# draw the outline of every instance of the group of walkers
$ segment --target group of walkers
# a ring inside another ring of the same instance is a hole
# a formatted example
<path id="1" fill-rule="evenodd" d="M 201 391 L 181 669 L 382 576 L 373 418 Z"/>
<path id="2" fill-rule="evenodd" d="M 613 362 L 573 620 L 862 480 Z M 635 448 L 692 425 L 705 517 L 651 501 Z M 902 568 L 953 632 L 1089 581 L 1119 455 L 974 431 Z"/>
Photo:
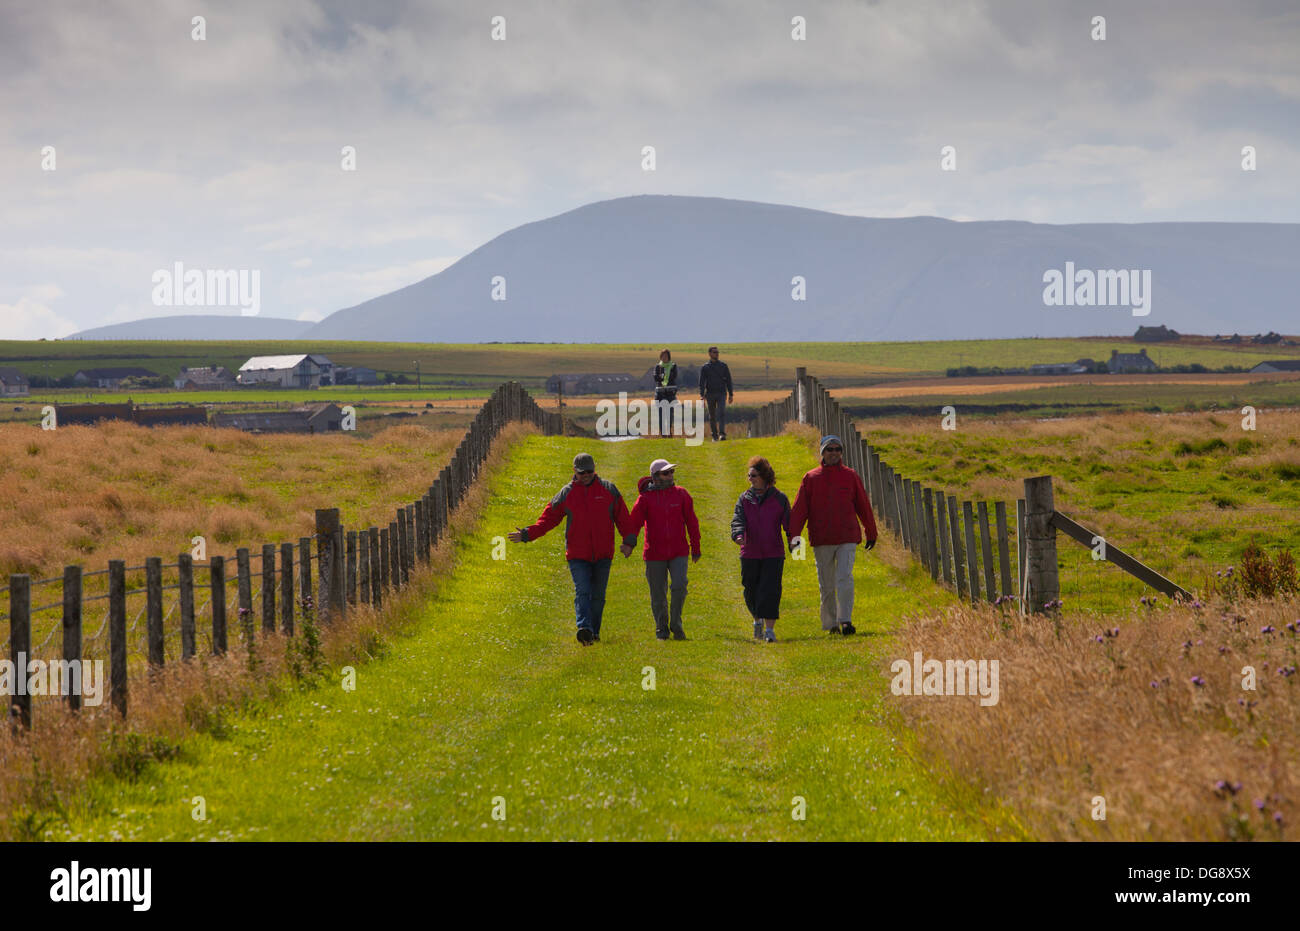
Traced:
<path id="1" fill-rule="evenodd" d="M 641 528 L 645 529 L 643 557 L 657 639 L 684 640 L 683 611 L 688 585 L 688 563 L 701 559 L 701 534 L 692 496 L 676 482 L 676 464 L 657 458 L 638 482 L 638 496 L 630 511 L 614 482 L 597 477 L 594 457 L 584 452 L 573 459 L 573 479 L 552 498 L 534 524 L 509 533 L 511 542 L 531 542 L 565 522 L 565 555 L 573 579 L 577 640 L 584 645 L 599 641 L 607 586 L 618 534 L 625 559 L 634 551 Z M 805 528 L 816 559 L 822 629 L 832 634 L 853 635 L 853 567 L 858 543 L 872 550 L 878 538 L 874 515 L 860 476 L 842 463 L 843 443 L 833 434 L 820 440 L 821 464 L 804 475 L 793 505 L 776 486 L 776 473 L 766 458 L 755 456 L 747 464 L 749 487 L 737 500 L 730 526 L 731 541 L 740 546 L 741 581 L 756 640 L 775 642 L 775 623 L 779 618 L 785 557 L 802 545 Z"/>
<path id="2" fill-rule="evenodd" d="M 730 370 L 726 363 L 720 361 L 718 346 L 710 346 L 707 351 L 709 359 L 700 369 L 699 378 L 700 397 L 706 404 L 713 441 L 726 440 L 726 408 L 728 403 L 734 402 L 734 389 Z M 678 380 L 678 368 L 672 360 L 670 350 L 662 349 L 654 373 L 656 409 L 660 412 L 659 431 L 662 435 L 671 435 L 673 426 L 671 404 L 677 400 Z"/>

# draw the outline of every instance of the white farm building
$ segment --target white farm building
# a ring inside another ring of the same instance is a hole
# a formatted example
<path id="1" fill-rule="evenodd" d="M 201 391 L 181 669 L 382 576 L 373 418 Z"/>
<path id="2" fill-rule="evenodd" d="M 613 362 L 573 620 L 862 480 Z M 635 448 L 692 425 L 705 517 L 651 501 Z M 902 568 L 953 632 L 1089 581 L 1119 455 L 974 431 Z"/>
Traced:
<path id="1" fill-rule="evenodd" d="M 324 356 L 313 354 L 265 356 L 251 358 L 240 367 L 237 381 L 242 385 L 268 385 L 289 388 L 309 388 L 333 384 L 333 364 Z"/>

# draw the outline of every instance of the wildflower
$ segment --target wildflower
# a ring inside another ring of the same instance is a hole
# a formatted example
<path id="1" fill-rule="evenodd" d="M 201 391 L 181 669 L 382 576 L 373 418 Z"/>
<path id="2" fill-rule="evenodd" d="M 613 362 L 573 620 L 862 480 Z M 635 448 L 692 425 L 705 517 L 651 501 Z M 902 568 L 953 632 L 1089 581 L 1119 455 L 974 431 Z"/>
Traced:
<path id="1" fill-rule="evenodd" d="M 1281 826 L 1283 822 L 1283 816 L 1280 811 L 1276 811 L 1273 815 L 1273 820 L 1277 825 Z"/>
<path id="2" fill-rule="evenodd" d="M 1184 642 L 1183 647 L 1186 650 L 1190 650 L 1194 645 L 1192 641 L 1190 640 Z"/>
<path id="3" fill-rule="evenodd" d="M 1106 636 L 1112 638 L 1117 638 L 1119 635 L 1119 627 L 1114 627 L 1106 630 Z"/>
<path id="4" fill-rule="evenodd" d="M 1098 643 L 1102 643 L 1104 642 L 1102 636 L 1098 635 L 1096 635 L 1093 639 Z"/>
<path id="5" fill-rule="evenodd" d="M 1229 566 L 1224 574 L 1228 577 L 1232 577 L 1234 571 L 1234 567 Z"/>
<path id="6" fill-rule="evenodd" d="M 1151 680 L 1150 687 L 1154 688 L 1158 688 L 1159 686 L 1159 682 L 1155 680 Z"/>
<path id="7" fill-rule="evenodd" d="M 1275 628 L 1271 625 L 1265 625 L 1261 630 L 1261 634 L 1270 634 L 1275 632 Z"/>
<path id="8" fill-rule="evenodd" d="M 1196 675 L 1190 678 L 1191 683 L 1199 687 L 1203 687 L 1205 684 L 1205 680 L 1200 675 Z"/>
<path id="9" fill-rule="evenodd" d="M 1204 603 L 1198 599 L 1192 600 L 1191 606 L 1195 609 L 1200 609 L 1204 607 Z"/>
<path id="10" fill-rule="evenodd" d="M 1223 655 L 1230 651 L 1227 646 L 1220 646 L 1218 649 L 1219 655 Z"/>
<path id="11" fill-rule="evenodd" d="M 1265 806 L 1265 802 L 1262 798 L 1257 798 L 1253 800 L 1253 804 L 1256 809 L 1262 812 Z"/>
<path id="12" fill-rule="evenodd" d="M 1288 678 L 1296 673 L 1297 669 L 1296 665 L 1290 665 L 1279 668 L 1278 672 L 1285 678 Z"/>

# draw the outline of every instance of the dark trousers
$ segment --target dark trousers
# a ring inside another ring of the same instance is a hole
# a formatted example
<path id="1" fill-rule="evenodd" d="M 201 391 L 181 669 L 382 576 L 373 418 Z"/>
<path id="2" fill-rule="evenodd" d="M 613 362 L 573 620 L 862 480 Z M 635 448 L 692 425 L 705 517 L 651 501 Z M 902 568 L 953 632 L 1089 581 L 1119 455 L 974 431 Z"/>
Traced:
<path id="1" fill-rule="evenodd" d="M 755 619 L 779 619 L 779 608 L 782 592 L 782 582 L 784 561 L 784 557 L 760 558 L 745 558 L 741 557 L 741 576 L 746 606 Z"/>
<path id="2" fill-rule="evenodd" d="M 677 391 L 676 387 L 668 388 L 660 387 L 656 388 L 655 397 L 656 405 L 655 409 L 658 419 L 658 427 L 660 435 L 667 436 L 672 434 L 674 418 L 671 403 L 676 401 Z"/>
<path id="3" fill-rule="evenodd" d="M 725 395 L 705 397 L 712 436 L 716 440 L 720 434 L 724 439 L 726 435 L 726 407 L 727 403 Z"/>
<path id="4" fill-rule="evenodd" d="M 603 559 L 594 561 L 575 559 L 567 561 L 574 581 L 576 626 L 580 628 L 587 627 L 598 637 L 600 631 L 607 586 L 612 559 Z"/>

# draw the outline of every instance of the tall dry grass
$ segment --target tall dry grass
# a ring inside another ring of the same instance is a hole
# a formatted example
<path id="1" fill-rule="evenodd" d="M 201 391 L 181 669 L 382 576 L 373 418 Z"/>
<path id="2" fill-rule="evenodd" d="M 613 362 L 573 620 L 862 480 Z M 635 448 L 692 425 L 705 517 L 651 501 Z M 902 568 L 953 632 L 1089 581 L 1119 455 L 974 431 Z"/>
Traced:
<path id="1" fill-rule="evenodd" d="M 939 616 L 913 619 L 901 631 L 891 658 L 910 661 L 917 650 L 927 659 L 998 659 L 1000 668 L 999 702 L 987 708 L 968 696 L 891 696 L 915 731 L 929 764 L 950 772 L 979 795 L 999 797 L 1020 815 L 1027 836 L 1043 839 L 1190 840 L 1293 840 L 1300 837 L 1300 679 L 1296 672 L 1300 650 L 1300 601 L 1278 600 L 1139 609 L 1125 616 L 1068 616 L 1058 623 L 1046 617 L 1021 618 L 992 607 L 956 607 Z M 1256 689 L 1243 688 L 1243 667 L 1255 669 Z M 1094 797 L 1105 799 L 1105 820 L 1093 820 Z"/>
<path id="2" fill-rule="evenodd" d="M 0 424 L 0 579 L 16 572 L 51 578 L 71 563 L 102 570 L 110 558 L 138 564 L 147 556 L 160 556 L 167 562 L 188 549 L 193 536 L 205 536 L 210 551 L 227 554 L 240 547 L 298 538 L 313 532 L 315 507 L 339 507 L 346 526 L 388 525 L 394 504 L 422 496 L 463 435 L 463 430 L 429 430 L 416 424 L 391 427 L 365 440 L 347 434 L 305 435 L 250 435 L 236 430 L 178 426 L 145 427 L 124 422 L 107 422 L 94 426 L 70 426 L 47 432 L 25 424 Z"/>
<path id="3" fill-rule="evenodd" d="M 129 715 L 125 723 L 112 712 L 108 703 L 72 715 L 54 697 L 33 697 L 35 728 L 28 734 L 0 727 L 0 840 L 36 840 L 54 822 L 64 804 L 92 775 L 108 772 L 130 777 L 153 761 L 167 759 L 181 752 L 181 739 L 194 732 L 221 732 L 228 714 L 309 682 L 292 676 L 293 653 L 303 642 L 301 626 L 295 638 L 263 634 L 259 625 L 253 644 L 254 663 L 232 619 L 230 651 L 224 656 L 198 655 L 193 661 L 172 663 L 146 680 L 138 677 L 131 685 Z M 536 429 L 515 423 L 503 430 L 493 445 L 484 473 L 452 516 L 450 532 L 434 550 L 429 565 L 417 564 L 408 587 L 399 593 L 388 593 L 382 610 L 350 605 L 346 621 L 320 628 L 322 659 L 331 668 L 360 663 L 382 652 L 385 639 L 409 624 L 455 566 L 455 539 L 473 526 L 488 498 L 487 479 L 498 470 L 510 444 Z M 409 426 L 386 432 L 389 447 L 417 438 Z M 405 475 L 404 458 L 391 447 L 388 462 L 398 475 Z M 405 493 L 395 490 L 387 503 L 397 506 Z M 427 472 L 411 492 L 428 488 Z M 374 458 L 362 463 L 366 469 L 377 464 Z M 307 667 L 299 654 L 297 666 Z"/>

